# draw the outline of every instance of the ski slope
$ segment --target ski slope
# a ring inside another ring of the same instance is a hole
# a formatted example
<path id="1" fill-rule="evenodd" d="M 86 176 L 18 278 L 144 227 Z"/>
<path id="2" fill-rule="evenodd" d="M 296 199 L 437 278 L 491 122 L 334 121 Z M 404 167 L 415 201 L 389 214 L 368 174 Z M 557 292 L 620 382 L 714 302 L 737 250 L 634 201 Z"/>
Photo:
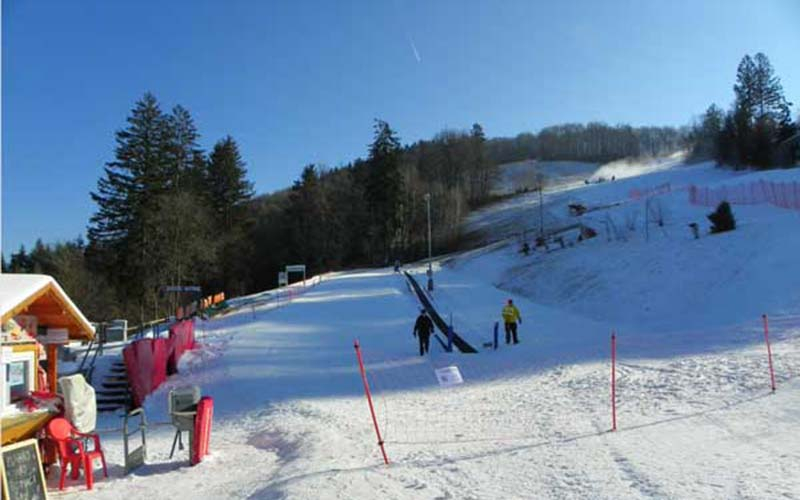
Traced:
<path id="1" fill-rule="evenodd" d="M 800 498 L 800 436 L 800 303 L 796 287 L 799 214 L 767 206 L 733 207 L 740 227 L 731 233 L 692 239 L 686 224 L 695 220 L 705 228 L 705 208 L 689 206 L 683 186 L 742 182 L 749 178 L 798 179 L 796 170 L 739 175 L 707 166 L 671 165 L 636 177 L 544 194 L 554 218 L 569 222 L 567 202 L 610 207 L 585 214 L 585 223 L 594 225 L 610 216 L 626 229 L 623 240 L 602 231 L 592 240 L 523 257 L 516 237 L 492 232 L 501 242 L 435 263 L 433 300 L 438 310 L 480 354 L 446 353 L 433 341 L 430 356 L 420 359 L 411 331 L 419 305 L 401 275 L 385 269 L 326 274 L 319 284 L 280 304 L 260 297 L 240 300 L 234 312 L 197 326 L 202 348 L 182 360 L 181 372 L 148 398 L 145 407 L 152 425 L 148 435 L 148 466 L 123 477 L 119 417 L 106 415 L 99 422 L 113 478 L 96 482 L 93 498 L 175 498 L 194 494 L 210 498 Z M 166 421 L 166 394 L 171 387 L 198 383 L 216 401 L 210 458 L 196 467 L 187 466 L 185 451 L 168 460 L 173 433 Z M 646 238 L 641 223 L 632 231 L 623 222 L 648 202 L 628 196 L 631 189 L 645 189 L 669 182 L 673 191 L 657 197 L 666 221 Z M 505 299 L 512 297 L 522 312 L 521 345 L 485 348 Z M 352 341 L 361 342 L 391 465 L 383 466 L 357 368 Z M 618 332 L 618 430 L 611 433 L 609 339 L 611 330 Z M 771 393 L 760 313 L 769 313 L 778 391 Z M 519 220 L 531 209 L 524 195 L 504 203 L 505 217 L 489 210 L 479 217 Z M 437 386 L 434 369 L 458 365 L 465 383 L 449 389 Z M 72 486 L 64 498 L 86 496 L 80 487 Z M 411 266 L 411 272 L 422 273 L 426 266 Z"/>

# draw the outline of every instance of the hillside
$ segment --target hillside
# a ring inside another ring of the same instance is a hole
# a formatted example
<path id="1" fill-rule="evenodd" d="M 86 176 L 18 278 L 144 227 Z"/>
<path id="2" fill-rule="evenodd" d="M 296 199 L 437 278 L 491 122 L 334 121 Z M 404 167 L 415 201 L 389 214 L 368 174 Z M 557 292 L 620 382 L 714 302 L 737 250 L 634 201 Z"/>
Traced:
<path id="1" fill-rule="evenodd" d="M 518 236 L 486 230 L 498 243 L 435 262 L 433 299 L 437 310 L 480 352 L 472 355 L 444 352 L 435 341 L 430 356 L 420 359 L 411 330 L 419 303 L 402 276 L 387 269 L 342 272 L 323 276 L 320 283 L 277 301 L 272 291 L 236 301 L 232 313 L 199 325 L 203 346 L 145 405 L 153 426 L 148 436 L 149 464 L 134 475 L 122 478 L 118 431 L 104 433 L 113 479 L 96 484 L 96 498 L 118 498 L 121 492 L 149 498 L 172 498 L 193 487 L 208 495 L 241 498 L 651 498 L 791 498 L 800 488 L 796 474 L 800 394 L 800 306 L 793 281 L 798 241 L 792 230 L 798 213 L 768 205 L 733 207 L 740 227 L 730 234 L 707 235 L 706 208 L 690 205 L 685 186 L 735 184 L 757 179 L 799 180 L 797 170 L 736 174 L 707 165 L 675 165 L 631 178 L 545 192 L 546 209 L 559 224 L 578 219 L 598 230 L 598 237 L 577 243 L 565 232 L 565 247 L 521 255 Z M 210 460 L 192 469 L 167 458 L 173 432 L 164 422 L 168 389 L 195 382 L 216 401 Z M 505 299 L 512 298 L 522 311 L 521 345 L 494 350 L 486 346 Z M 391 465 L 382 465 L 353 350 L 354 338 L 360 340 Z M 633 231 L 624 223 L 649 202 L 630 193 L 668 184 L 671 191 L 650 198 L 664 213 L 664 227 L 652 226 L 646 239 L 640 215 Z M 531 212 L 530 195 L 519 196 L 475 216 L 496 218 L 505 229 Z M 610 331 L 618 333 L 617 432 L 612 433 L 609 391 Z M 770 313 L 778 390 L 771 396 L 760 314 Z M 451 389 L 437 386 L 434 370 L 457 365 L 465 382 Z M 569 216 L 567 203 L 606 207 L 578 217 Z M 700 222 L 702 237 L 695 241 L 685 224 Z M 601 222 L 610 220 L 624 230 L 606 232 Z M 117 417 L 107 416 L 103 426 L 118 428 Z M 423 263 L 407 267 L 413 273 L 425 272 Z"/>

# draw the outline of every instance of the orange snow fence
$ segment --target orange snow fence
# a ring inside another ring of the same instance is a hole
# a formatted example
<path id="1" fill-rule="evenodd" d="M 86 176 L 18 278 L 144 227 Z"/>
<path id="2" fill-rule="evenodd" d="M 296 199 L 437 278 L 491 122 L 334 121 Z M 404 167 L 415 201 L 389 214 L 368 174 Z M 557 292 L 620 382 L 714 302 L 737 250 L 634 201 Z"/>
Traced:
<path id="1" fill-rule="evenodd" d="M 724 186 L 717 188 L 689 186 L 689 200 L 691 204 L 710 207 L 714 207 L 723 201 L 736 205 L 746 205 L 769 204 L 781 208 L 796 210 L 800 210 L 800 182 L 770 182 L 762 180 L 744 184 Z"/>

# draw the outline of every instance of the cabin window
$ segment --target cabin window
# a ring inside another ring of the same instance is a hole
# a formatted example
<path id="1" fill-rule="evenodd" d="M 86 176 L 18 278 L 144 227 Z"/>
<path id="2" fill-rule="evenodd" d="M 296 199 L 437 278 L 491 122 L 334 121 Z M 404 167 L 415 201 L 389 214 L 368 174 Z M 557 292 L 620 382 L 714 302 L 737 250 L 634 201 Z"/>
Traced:
<path id="1" fill-rule="evenodd" d="M 35 380 L 36 374 L 34 352 L 23 352 L 21 353 L 12 353 L 10 357 L 4 359 L 4 377 L 3 406 L 16 402 L 28 396 L 35 388 Z"/>

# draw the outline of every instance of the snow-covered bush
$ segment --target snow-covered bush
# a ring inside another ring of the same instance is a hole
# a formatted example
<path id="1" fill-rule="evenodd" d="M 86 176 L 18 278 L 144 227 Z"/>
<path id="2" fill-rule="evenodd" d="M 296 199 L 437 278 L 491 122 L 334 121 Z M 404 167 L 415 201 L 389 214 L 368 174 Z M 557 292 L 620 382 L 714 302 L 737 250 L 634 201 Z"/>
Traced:
<path id="1" fill-rule="evenodd" d="M 736 226 L 736 222 L 729 203 L 726 201 L 722 201 L 717 207 L 715 211 L 707 216 L 712 223 L 711 234 L 734 230 Z"/>

